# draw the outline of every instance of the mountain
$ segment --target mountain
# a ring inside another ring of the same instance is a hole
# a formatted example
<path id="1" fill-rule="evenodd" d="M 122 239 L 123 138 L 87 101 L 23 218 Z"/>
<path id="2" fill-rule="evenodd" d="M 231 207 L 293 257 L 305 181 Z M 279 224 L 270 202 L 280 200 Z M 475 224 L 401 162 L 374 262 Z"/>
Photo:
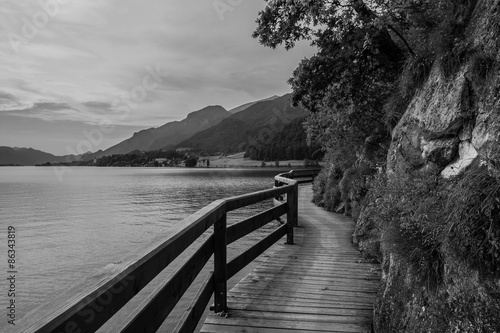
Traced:
<path id="1" fill-rule="evenodd" d="M 104 151 L 100 151 L 91 155 L 92 158 L 115 154 L 124 154 L 136 150 L 146 151 L 155 150 L 162 148 L 172 147 L 196 133 L 216 125 L 222 120 L 232 115 L 221 106 L 215 106 L 208 106 L 200 110 L 188 114 L 186 118 L 180 121 L 169 122 L 160 127 L 147 129 L 134 133 L 132 137 L 109 148 Z"/>
<path id="2" fill-rule="evenodd" d="M 41 151 L 30 148 L 13 148 L 4 146 L 0 146 L 0 165 L 8 165 L 12 164 L 17 165 L 31 166 L 36 164 L 40 164 L 48 162 L 66 162 L 76 160 L 79 158 L 73 155 L 57 156 Z"/>
<path id="3" fill-rule="evenodd" d="M 66 162 L 76 160 L 89 160 L 115 154 L 125 154 L 135 150 L 146 151 L 179 147 L 188 147 L 201 149 L 212 152 L 218 151 L 231 152 L 244 151 L 248 144 L 266 143 L 287 124 L 296 118 L 306 116 L 307 112 L 303 109 L 291 107 L 290 94 L 279 97 L 275 96 L 258 101 L 245 104 L 228 111 L 221 106 L 208 106 L 200 110 L 188 114 L 186 118 L 180 121 L 170 122 L 156 128 L 145 129 L 135 133 L 129 138 L 103 151 L 75 156 L 57 156 L 30 148 L 22 148 L 0 147 L 0 165 L 16 164 L 23 165 L 32 165 L 50 162 Z"/>
<path id="4" fill-rule="evenodd" d="M 233 114 L 234 114 L 244 110 L 257 103 L 263 101 L 269 101 L 280 97 L 276 95 L 273 96 L 265 99 L 247 103 L 237 107 L 230 110 L 228 111 Z"/>
<path id="5" fill-rule="evenodd" d="M 248 145 L 260 145 L 269 143 L 276 134 L 287 124 L 296 118 L 308 116 L 308 112 L 303 108 L 291 106 L 291 94 L 287 94 L 283 96 L 269 100 L 257 102 L 243 110 L 238 112 L 223 120 L 219 124 L 198 133 L 186 140 L 179 143 L 177 147 L 187 147 L 204 150 L 208 152 L 225 152 L 225 153 L 242 151 L 246 149 Z"/>
<path id="6" fill-rule="evenodd" d="M 275 161 L 284 160 L 302 160 L 306 158 L 315 160 L 323 156 L 323 153 L 318 145 L 309 146 L 306 141 L 307 135 L 302 123 L 306 120 L 306 117 L 299 117 L 301 118 L 296 118 L 289 123 L 270 140 L 269 144 L 257 145 L 248 145 L 245 152 L 250 159 L 255 160 Z"/>

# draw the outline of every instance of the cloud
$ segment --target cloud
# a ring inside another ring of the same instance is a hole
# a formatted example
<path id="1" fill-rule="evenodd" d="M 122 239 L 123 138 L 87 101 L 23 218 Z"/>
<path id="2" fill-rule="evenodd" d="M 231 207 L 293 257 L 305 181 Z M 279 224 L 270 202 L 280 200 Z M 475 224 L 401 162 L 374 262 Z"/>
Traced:
<path id="1" fill-rule="evenodd" d="M 105 115 L 109 112 L 110 104 L 99 102 L 88 102 L 77 105 L 70 105 L 66 103 L 40 102 L 24 108 L 8 110 L 4 110 L 3 114 L 20 117 L 29 118 L 34 118 L 50 122 L 64 122 L 69 121 L 90 124 L 99 124 L 104 118 L 108 119 Z"/>
<path id="2" fill-rule="evenodd" d="M 3 100 L 7 100 L 14 101 L 17 99 L 12 94 L 0 91 L 0 99 Z"/>
<path id="3" fill-rule="evenodd" d="M 8 110 L 4 111 L 4 115 L 5 114 L 22 117 L 36 118 L 48 121 L 60 120 L 56 118 L 58 114 L 65 114 L 65 112 L 71 113 L 73 111 L 70 106 L 64 103 L 40 102 L 42 103 L 36 103 L 28 107 L 22 108 L 24 109 Z"/>
<path id="4" fill-rule="evenodd" d="M 290 89 L 286 82 L 293 70 L 304 56 L 312 55 L 315 51 L 305 43 L 299 43 L 295 49 L 289 52 L 264 48 L 251 37 L 258 11 L 266 5 L 264 1 L 244 1 L 225 13 L 222 20 L 210 1 L 188 0 L 153 0 L 145 2 L 130 0 L 104 0 L 82 1 L 73 0 L 58 6 L 57 14 L 51 15 L 46 23 L 15 52 L 7 38 L 0 39 L 1 74 L 0 111 L 9 112 L 12 116 L 37 119 L 49 122 L 67 121 L 94 124 L 105 118 L 114 124 L 136 126 L 157 127 L 168 121 L 182 119 L 188 113 L 208 105 L 218 104 L 228 108 L 273 95 L 287 93 Z M 0 12 L 5 19 L 0 23 L 5 35 L 11 32 L 22 36 L 26 21 L 33 23 L 33 15 L 45 11 L 38 0 L 20 1 L 8 1 L 0 7 Z M 148 73 L 147 67 L 154 67 L 159 64 L 164 74 L 162 83 L 153 90 L 124 117 L 112 106 L 114 101 L 141 84 Z"/>

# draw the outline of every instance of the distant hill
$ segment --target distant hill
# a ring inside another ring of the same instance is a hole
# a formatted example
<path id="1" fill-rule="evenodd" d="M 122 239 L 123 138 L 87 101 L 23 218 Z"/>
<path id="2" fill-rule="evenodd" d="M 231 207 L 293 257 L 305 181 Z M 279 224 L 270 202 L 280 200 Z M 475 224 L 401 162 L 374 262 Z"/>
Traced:
<path id="1" fill-rule="evenodd" d="M 276 95 L 273 96 L 265 99 L 247 103 L 237 107 L 230 110 L 228 111 L 233 114 L 234 114 L 244 110 L 257 103 L 263 101 L 269 101 L 280 97 Z"/>
<path id="2" fill-rule="evenodd" d="M 79 158 L 73 155 L 59 156 L 52 155 L 52 154 L 30 148 L 16 148 L 1 146 L 0 149 L 0 165 L 8 165 L 12 164 L 16 165 L 31 166 L 48 162 L 66 162 L 76 160 Z"/>
<path id="3" fill-rule="evenodd" d="M 269 100 L 257 102 L 243 110 L 234 114 L 220 122 L 219 124 L 196 134 L 188 139 L 181 142 L 178 146 L 204 150 L 208 152 L 223 152 L 228 153 L 241 151 L 246 149 L 247 145 L 252 144 L 260 143 L 264 144 L 269 142 L 269 136 L 273 136 L 284 128 L 283 127 L 294 119 L 307 116 L 308 112 L 302 108 L 291 106 L 290 93 L 283 96 Z"/>
<path id="4" fill-rule="evenodd" d="M 180 121 L 169 122 L 157 128 L 153 128 L 147 129 L 134 133 L 132 137 L 115 145 L 103 151 L 98 152 L 88 156 L 92 158 L 115 154 L 125 154 L 135 150 L 146 151 L 156 150 L 161 148 L 172 147 L 196 133 L 216 125 L 222 120 L 232 115 L 221 106 L 208 106 L 200 110 L 188 114 L 186 118 Z"/>

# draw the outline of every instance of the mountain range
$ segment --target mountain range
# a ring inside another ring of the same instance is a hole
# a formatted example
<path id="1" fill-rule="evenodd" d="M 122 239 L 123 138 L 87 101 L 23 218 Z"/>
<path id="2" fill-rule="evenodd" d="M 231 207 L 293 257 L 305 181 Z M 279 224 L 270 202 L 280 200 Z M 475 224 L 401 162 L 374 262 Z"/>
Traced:
<path id="1" fill-rule="evenodd" d="M 0 146 L 0 165 L 32 165 L 44 163 L 49 162 L 67 162 L 79 160 L 81 156 L 72 155 L 58 156 L 48 153 L 30 148 L 24 148 Z"/>
<path id="2" fill-rule="evenodd" d="M 273 96 L 269 98 L 244 104 L 229 111 L 218 105 L 212 105 L 190 113 L 183 120 L 170 122 L 156 128 L 145 129 L 135 133 L 129 138 L 105 150 L 100 150 L 94 153 L 87 153 L 83 155 L 57 156 L 30 148 L 20 148 L 0 147 L 0 165 L 14 164 L 25 165 L 32 165 L 50 162 L 64 162 L 81 159 L 86 160 L 114 154 L 125 154 L 135 150 L 148 151 L 161 149 L 190 148 L 213 153 L 218 152 L 228 153 L 244 151 L 248 145 L 265 144 L 270 140 L 287 124 L 297 118 L 306 116 L 309 112 L 299 107 L 291 107 L 290 94 L 282 96 Z"/>

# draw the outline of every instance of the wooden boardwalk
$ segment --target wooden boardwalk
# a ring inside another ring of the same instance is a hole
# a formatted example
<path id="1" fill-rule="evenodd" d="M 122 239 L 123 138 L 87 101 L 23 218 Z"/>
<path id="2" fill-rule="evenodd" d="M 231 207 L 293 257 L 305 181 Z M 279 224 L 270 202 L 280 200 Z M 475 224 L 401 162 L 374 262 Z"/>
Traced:
<path id="1" fill-rule="evenodd" d="M 340 215 L 327 212 L 311 203 L 312 193 L 311 185 L 299 187 L 299 228 L 295 228 L 295 246 L 283 245 L 284 241 L 280 241 L 271 250 L 271 255 L 264 255 L 260 265 L 228 292 L 228 313 L 226 318 L 211 313 L 206 319 L 200 332 L 265 332 L 274 333 L 297 332 L 371 332 L 373 307 L 380 277 L 379 265 L 363 263 L 357 250 L 351 243 L 353 224 L 350 219 Z"/>

